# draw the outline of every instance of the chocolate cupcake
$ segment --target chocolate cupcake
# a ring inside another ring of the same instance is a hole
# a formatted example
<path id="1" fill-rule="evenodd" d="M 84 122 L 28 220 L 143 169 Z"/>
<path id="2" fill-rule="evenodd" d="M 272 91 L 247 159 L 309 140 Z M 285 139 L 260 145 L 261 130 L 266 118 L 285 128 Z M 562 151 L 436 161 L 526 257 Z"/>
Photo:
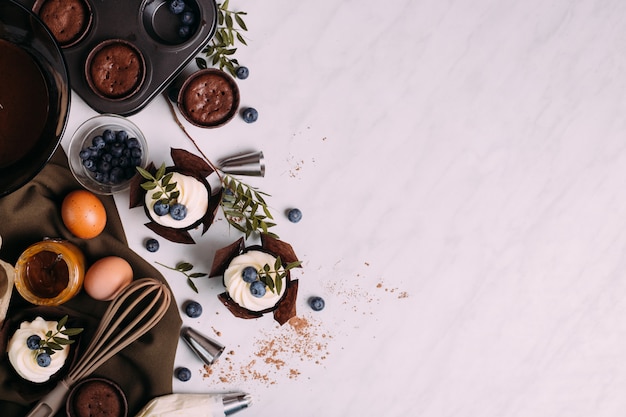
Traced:
<path id="1" fill-rule="evenodd" d="M 238 87 L 234 79 L 223 71 L 216 69 L 204 69 L 194 73 L 184 82 L 179 92 L 178 101 L 179 108 L 184 117 L 191 123 L 200 127 L 219 127 L 230 121 L 237 111 L 240 99 Z"/>
<path id="2" fill-rule="evenodd" d="M 87 32 L 90 26 L 92 19 L 92 14 L 89 4 L 83 0 L 39 0 L 34 4 L 33 9 L 39 16 L 49 29 L 59 44 L 63 47 L 69 47 L 79 42 Z"/>
<path id="3" fill-rule="evenodd" d="M 90 378 L 80 382 L 73 388 L 68 397 L 66 403 L 66 412 L 69 417 L 126 417 L 128 412 L 128 407 L 126 398 L 124 393 L 118 385 L 108 379 L 102 378 Z"/>
<path id="4" fill-rule="evenodd" d="M 129 42 L 117 39 L 105 41 L 96 46 L 88 56 L 85 69 L 87 82 L 94 93 L 104 98 L 113 99 L 124 99 L 129 97 L 139 90 L 145 78 L 145 59 L 139 50 Z"/>

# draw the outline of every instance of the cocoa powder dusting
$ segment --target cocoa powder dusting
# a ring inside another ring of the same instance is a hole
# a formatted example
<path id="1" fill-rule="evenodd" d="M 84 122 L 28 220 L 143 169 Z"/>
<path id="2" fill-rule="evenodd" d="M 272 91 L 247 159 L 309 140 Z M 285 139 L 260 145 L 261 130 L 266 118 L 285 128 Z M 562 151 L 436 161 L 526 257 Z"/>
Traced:
<path id="1" fill-rule="evenodd" d="M 280 378 L 297 379 L 303 372 L 295 366 L 304 362 L 321 365 L 328 356 L 328 344 L 333 338 L 324 331 L 319 323 L 308 318 L 296 316 L 290 319 L 287 325 L 276 328 L 272 331 L 264 331 L 254 342 L 254 359 L 250 360 L 242 358 L 243 362 L 238 362 L 235 357 L 235 350 L 230 350 L 212 367 L 204 366 L 203 378 L 213 381 L 217 378 L 220 382 L 228 384 L 239 384 L 253 381 L 262 383 L 266 385 L 275 385 Z"/>

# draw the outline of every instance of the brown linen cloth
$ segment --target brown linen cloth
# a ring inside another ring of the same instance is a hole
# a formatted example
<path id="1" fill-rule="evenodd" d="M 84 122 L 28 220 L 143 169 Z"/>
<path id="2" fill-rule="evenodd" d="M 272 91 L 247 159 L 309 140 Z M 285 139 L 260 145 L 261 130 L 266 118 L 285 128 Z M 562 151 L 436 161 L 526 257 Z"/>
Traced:
<path id="1" fill-rule="evenodd" d="M 87 265 L 104 256 L 115 255 L 126 259 L 132 266 L 135 278 L 152 277 L 165 282 L 164 278 L 156 269 L 128 247 L 123 228 L 112 196 L 99 196 L 105 206 L 107 214 L 107 225 L 102 234 L 93 239 L 85 240 L 73 237 L 62 223 L 60 209 L 64 196 L 71 191 L 82 188 L 69 171 L 66 155 L 60 146 L 49 164 L 28 184 L 11 194 L 0 199 L 0 234 L 3 242 L 0 251 L 0 259 L 15 264 L 21 252 L 29 246 L 47 237 L 64 238 L 76 244 L 86 256 Z M 172 392 L 172 370 L 182 321 L 174 298 L 166 315 L 151 331 L 116 355 L 95 371 L 92 375 L 108 378 L 119 384 L 127 396 L 129 404 L 129 416 L 133 416 L 152 398 Z M 0 335 L 0 408 L 2 417 L 25 416 L 40 397 L 55 386 L 51 383 L 40 385 L 26 383 L 15 374 L 7 358 L 5 350 L 10 327 L 25 316 L 33 318 L 33 306 L 22 299 L 14 289 L 8 314 Z M 70 317 L 76 317 L 86 327 L 76 347 L 79 356 L 81 347 L 85 348 L 109 302 L 95 301 L 82 290 L 76 297 L 57 309 L 56 314 L 69 312 Z M 64 409 L 58 415 L 65 415 Z"/>

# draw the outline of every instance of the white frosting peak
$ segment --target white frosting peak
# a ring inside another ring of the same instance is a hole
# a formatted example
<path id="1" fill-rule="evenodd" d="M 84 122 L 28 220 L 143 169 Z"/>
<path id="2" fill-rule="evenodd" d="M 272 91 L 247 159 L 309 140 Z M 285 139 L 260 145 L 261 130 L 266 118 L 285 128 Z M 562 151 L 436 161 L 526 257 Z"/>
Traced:
<path id="1" fill-rule="evenodd" d="M 268 287 L 264 296 L 260 297 L 255 297 L 250 291 L 250 284 L 244 281 L 242 275 L 243 270 L 249 266 L 253 267 L 258 271 L 262 269 L 266 264 L 271 266 L 272 270 L 269 274 L 275 281 L 276 275 L 273 269 L 276 258 L 269 254 L 261 251 L 251 250 L 234 258 L 224 273 L 224 283 L 230 296 L 236 303 L 245 308 L 252 311 L 261 311 L 275 306 L 281 298 L 286 289 L 285 277 L 283 279 L 280 294 L 273 293 Z M 283 271 L 282 267 L 279 272 Z"/>
<path id="2" fill-rule="evenodd" d="M 190 226 L 202 218 L 206 213 L 208 209 L 209 195 L 207 188 L 203 183 L 194 177 L 174 172 L 170 183 L 177 182 L 177 188 L 180 194 L 176 201 L 186 206 L 187 210 L 187 214 L 185 218 L 181 220 L 176 220 L 168 214 L 161 216 L 156 215 L 153 209 L 154 203 L 159 200 L 152 199 L 152 195 L 161 190 L 158 187 L 154 190 L 148 191 L 145 196 L 145 202 L 146 206 L 149 210 L 151 218 L 157 223 L 163 226 L 178 229 L 182 229 Z"/>
<path id="3" fill-rule="evenodd" d="M 31 382 L 40 383 L 46 382 L 54 374 L 62 368 L 67 358 L 69 351 L 68 347 L 62 350 L 56 351 L 50 356 L 51 360 L 50 366 L 42 367 L 37 364 L 36 355 L 38 351 L 29 349 L 27 345 L 27 339 L 32 335 L 37 335 L 44 339 L 46 332 L 50 331 L 55 334 L 57 323 L 56 321 L 45 321 L 42 317 L 38 317 L 31 322 L 22 322 L 8 343 L 7 348 L 9 360 L 16 372 L 23 378 Z M 68 337 L 59 333 L 57 337 L 68 339 Z"/>

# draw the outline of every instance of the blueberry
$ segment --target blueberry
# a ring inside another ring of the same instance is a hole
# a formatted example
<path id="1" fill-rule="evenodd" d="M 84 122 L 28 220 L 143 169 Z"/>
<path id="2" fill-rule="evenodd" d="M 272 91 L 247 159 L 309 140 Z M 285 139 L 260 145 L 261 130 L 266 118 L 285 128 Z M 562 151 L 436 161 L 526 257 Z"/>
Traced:
<path id="1" fill-rule="evenodd" d="M 176 378 L 184 382 L 190 380 L 192 375 L 190 370 L 188 368 L 184 367 L 180 367 L 176 369 L 175 374 Z"/>
<path id="2" fill-rule="evenodd" d="M 242 79 L 244 79 L 248 78 L 249 74 L 249 70 L 248 68 L 244 66 L 241 66 L 237 68 L 236 73 L 237 78 Z"/>
<path id="3" fill-rule="evenodd" d="M 191 33 L 191 31 L 190 26 L 186 25 L 182 25 L 179 27 L 178 34 L 181 39 L 185 39 L 189 37 Z"/>
<path id="4" fill-rule="evenodd" d="M 129 155 L 133 158 L 141 158 L 143 153 L 141 148 L 137 148 L 133 147 L 132 149 L 131 147 L 131 155 Z"/>
<path id="5" fill-rule="evenodd" d="M 91 151 L 88 149 L 84 149 L 79 152 L 79 156 L 83 161 L 89 159 L 91 156 Z"/>
<path id="6" fill-rule="evenodd" d="M 248 266 L 243 269 L 242 274 L 242 278 L 245 282 L 250 283 L 251 283 L 257 280 L 258 276 L 257 270 L 253 267 L 252 266 Z"/>
<path id="7" fill-rule="evenodd" d="M 121 156 L 125 147 L 124 147 L 123 143 L 117 142 L 111 146 L 110 150 L 113 157 L 117 157 Z"/>
<path id="8" fill-rule="evenodd" d="M 41 337 L 37 335 L 32 335 L 28 337 L 26 342 L 27 346 L 30 350 L 34 350 L 39 349 L 39 344 L 41 340 Z"/>
<path id="9" fill-rule="evenodd" d="M 92 145 L 87 148 L 90 151 L 91 157 L 97 157 L 102 154 L 102 150 Z"/>
<path id="10" fill-rule="evenodd" d="M 113 167 L 115 168 L 112 168 L 109 174 L 109 178 L 110 182 L 114 184 L 118 184 L 122 182 L 124 179 L 124 171 L 122 168 L 118 167 Z"/>
<path id="11" fill-rule="evenodd" d="M 113 157 L 110 153 L 106 152 L 108 153 L 104 153 L 101 155 L 101 159 L 104 161 L 111 162 L 113 158 Z"/>
<path id="12" fill-rule="evenodd" d="M 183 0 L 171 0 L 169 4 L 169 8 L 171 12 L 175 14 L 179 14 L 183 12 L 185 8 L 185 4 Z"/>
<path id="13" fill-rule="evenodd" d="M 36 357 L 37 364 L 41 367 L 46 367 L 50 365 L 51 361 L 51 359 L 50 354 L 49 354 L 45 352 L 41 352 L 43 353 L 39 353 Z"/>
<path id="14" fill-rule="evenodd" d="M 97 149 L 102 149 L 104 148 L 106 144 L 104 138 L 101 136 L 95 136 L 92 140 L 92 145 Z"/>
<path id="15" fill-rule="evenodd" d="M 103 173 L 109 172 L 111 170 L 112 166 L 112 164 L 106 161 L 102 160 L 101 159 L 97 165 L 97 168 L 98 172 Z"/>
<path id="16" fill-rule="evenodd" d="M 195 301 L 189 301 L 185 306 L 185 311 L 188 317 L 193 318 L 197 318 L 201 316 L 202 312 L 202 305 Z"/>
<path id="17" fill-rule="evenodd" d="M 119 142 L 125 142 L 128 138 L 128 133 L 124 130 L 119 130 L 121 131 L 117 131 L 115 135 L 116 135 L 116 140 Z"/>
<path id="18" fill-rule="evenodd" d="M 128 157 L 122 156 L 118 159 L 118 166 L 124 168 L 130 165 L 130 160 Z"/>
<path id="19" fill-rule="evenodd" d="M 115 141 L 116 137 L 115 133 L 109 129 L 105 129 L 107 130 L 103 131 L 102 136 L 106 143 L 110 143 Z"/>
<path id="20" fill-rule="evenodd" d="M 158 251 L 160 246 L 159 242 L 155 239 L 154 238 L 150 238 L 146 241 L 145 245 L 146 249 L 150 252 L 156 252 Z"/>
<path id="21" fill-rule="evenodd" d="M 322 310 L 325 306 L 325 302 L 323 298 L 318 296 L 313 296 L 309 298 L 308 302 L 310 306 L 314 311 L 318 311 Z"/>
<path id="22" fill-rule="evenodd" d="M 195 16 L 193 12 L 191 11 L 184 11 L 181 16 L 181 20 L 182 24 L 187 25 L 189 25 L 193 24 L 195 20 Z"/>
<path id="23" fill-rule="evenodd" d="M 242 116 L 245 122 L 247 123 L 251 123 L 255 122 L 258 118 L 258 111 L 254 108 L 250 107 L 243 110 Z"/>
<path id="24" fill-rule="evenodd" d="M 251 294 L 255 297 L 260 298 L 264 296 L 266 292 L 265 284 L 263 282 L 259 281 L 255 281 L 250 284 L 250 290 Z"/>
<path id="25" fill-rule="evenodd" d="M 83 160 L 83 164 L 87 170 L 88 169 L 90 171 L 95 171 L 96 169 L 96 165 L 93 159 L 85 159 L 87 160 Z"/>
<path id="26" fill-rule="evenodd" d="M 170 208 L 169 204 L 161 200 L 159 200 L 153 205 L 153 209 L 156 215 L 161 216 L 165 215 L 170 212 Z"/>
<path id="27" fill-rule="evenodd" d="M 108 183 L 110 179 L 110 175 L 108 173 L 100 172 L 95 172 L 95 173 L 94 177 L 97 182 L 104 183 Z"/>
<path id="28" fill-rule="evenodd" d="M 174 220 L 182 220 L 186 217 L 187 213 L 187 209 L 186 206 L 180 203 L 176 203 L 172 205 L 171 204 L 169 212 L 171 216 Z"/>
<path id="29" fill-rule="evenodd" d="M 141 145 L 138 139 L 133 137 L 134 138 L 129 138 L 126 142 L 126 146 L 130 149 L 136 148 L 140 148 L 141 146 Z"/>
<path id="30" fill-rule="evenodd" d="M 292 208 L 294 209 L 289 210 L 287 214 L 287 216 L 290 222 L 295 223 L 299 222 L 302 218 L 302 214 L 301 210 L 297 208 Z"/>

